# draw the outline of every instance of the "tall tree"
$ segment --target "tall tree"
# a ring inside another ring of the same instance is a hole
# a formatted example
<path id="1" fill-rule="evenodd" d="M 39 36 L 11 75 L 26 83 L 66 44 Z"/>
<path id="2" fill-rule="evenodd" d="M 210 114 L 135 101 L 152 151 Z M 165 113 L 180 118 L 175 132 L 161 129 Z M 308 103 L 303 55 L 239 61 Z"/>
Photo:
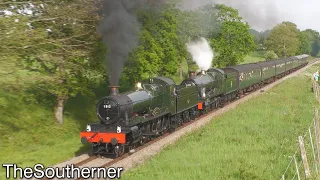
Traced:
<path id="1" fill-rule="evenodd" d="M 121 80 L 122 86 L 131 86 L 127 83 L 133 84 L 132 83 L 151 76 L 162 75 L 169 76 L 175 74 L 180 62 L 186 57 L 186 52 L 183 41 L 179 38 L 177 30 L 177 23 L 178 9 L 177 9 L 170 5 L 165 5 L 156 11 L 144 10 L 139 13 L 139 18 L 143 25 L 140 34 L 140 46 L 135 49 L 131 54 L 127 63 Z"/>
<path id="2" fill-rule="evenodd" d="M 56 98 L 56 104 L 54 108 L 55 119 L 61 124 L 63 123 L 63 115 L 64 105 L 68 99 L 80 93 L 91 94 L 88 88 L 89 80 L 99 76 L 100 64 L 94 57 L 94 53 L 100 46 L 98 37 L 96 31 L 96 25 L 98 18 L 96 11 L 95 1 L 87 0 L 73 0 L 68 2 L 62 1 L 49 2 L 41 6 L 41 11 L 38 15 L 24 16 L 19 16 L 15 22 L 22 28 L 17 28 L 16 32 L 10 36 L 4 36 L 8 41 L 5 43 L 7 51 L 3 53 L 16 52 L 19 57 L 21 57 L 21 62 L 29 72 L 35 72 L 37 75 L 34 80 L 33 86 L 55 96 Z"/>
<path id="3" fill-rule="evenodd" d="M 309 53 L 310 55 L 315 56 L 317 55 L 320 49 L 320 36 L 318 31 L 310 29 L 306 29 L 305 31 L 302 31 L 302 35 L 303 33 L 306 37 L 308 41 L 310 47 L 310 51 Z"/>
<path id="4" fill-rule="evenodd" d="M 312 49 L 311 47 L 311 43 L 309 43 L 309 41 L 308 37 L 306 33 L 300 32 L 299 35 L 300 45 L 299 50 L 299 54 L 310 54 Z"/>
<path id="5" fill-rule="evenodd" d="M 255 42 L 258 46 L 258 47 L 262 45 L 264 45 L 264 40 L 269 36 L 269 32 L 271 31 L 267 30 L 263 32 L 259 32 L 253 29 L 250 29 L 250 34 L 252 34 L 255 38 Z"/>
<path id="6" fill-rule="evenodd" d="M 240 62 L 243 62 L 245 56 L 255 49 L 254 37 L 249 33 L 250 27 L 247 22 L 243 21 L 242 17 L 240 17 L 238 11 L 230 7 L 223 5 L 216 5 L 217 11 L 218 9 L 217 19 L 222 23 L 221 30 L 217 37 L 213 38 L 213 46 L 214 50 L 217 54 L 213 62 L 214 65 L 218 67 L 224 67 L 230 65 L 234 65 Z"/>
<path id="7" fill-rule="evenodd" d="M 272 29 L 265 43 L 266 46 L 268 50 L 273 51 L 280 57 L 284 57 L 296 55 L 298 53 L 300 45 L 299 32 L 296 25 L 294 23 L 288 22 L 284 22 L 280 24 L 279 24 Z"/>

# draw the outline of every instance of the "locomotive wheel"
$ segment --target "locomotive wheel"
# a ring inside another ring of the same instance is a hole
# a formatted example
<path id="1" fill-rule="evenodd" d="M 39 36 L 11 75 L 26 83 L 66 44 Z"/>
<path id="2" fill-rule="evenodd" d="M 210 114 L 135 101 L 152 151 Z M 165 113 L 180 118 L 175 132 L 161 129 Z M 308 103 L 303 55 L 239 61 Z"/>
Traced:
<path id="1" fill-rule="evenodd" d="M 215 101 L 215 109 L 219 107 L 219 102 L 217 101 L 219 100 Z"/>
<path id="2" fill-rule="evenodd" d="M 142 147 L 146 142 L 146 140 L 142 138 L 141 138 L 139 142 L 139 143 Z"/>
<path id="3" fill-rule="evenodd" d="M 210 106 L 209 111 L 212 111 L 214 108 L 213 104 L 210 104 L 209 106 L 209 108 Z"/>
<path id="4" fill-rule="evenodd" d="M 209 107 L 208 106 L 204 106 L 203 113 L 203 114 L 207 114 L 208 113 L 208 109 Z"/>
<path id="5" fill-rule="evenodd" d="M 190 122 L 191 121 L 190 112 L 188 111 L 187 110 L 186 114 L 185 118 L 186 116 L 186 122 Z"/>
<path id="6" fill-rule="evenodd" d="M 196 112 L 193 108 L 190 113 L 191 120 L 195 120 L 196 118 Z"/>
<path id="7" fill-rule="evenodd" d="M 125 151 L 125 146 L 123 145 L 119 145 L 117 150 L 115 147 L 115 158 L 121 157 L 124 153 Z"/>
<path id="8" fill-rule="evenodd" d="M 92 145 L 92 150 L 90 154 L 92 156 L 97 156 L 99 154 L 98 151 L 98 145 L 94 143 Z"/>
<path id="9" fill-rule="evenodd" d="M 176 129 L 176 127 L 174 127 L 175 125 L 171 126 L 169 129 L 169 133 L 173 133 Z"/>
<path id="10" fill-rule="evenodd" d="M 197 109 L 196 111 L 195 109 L 195 118 L 197 118 L 201 116 L 201 112 Z"/>

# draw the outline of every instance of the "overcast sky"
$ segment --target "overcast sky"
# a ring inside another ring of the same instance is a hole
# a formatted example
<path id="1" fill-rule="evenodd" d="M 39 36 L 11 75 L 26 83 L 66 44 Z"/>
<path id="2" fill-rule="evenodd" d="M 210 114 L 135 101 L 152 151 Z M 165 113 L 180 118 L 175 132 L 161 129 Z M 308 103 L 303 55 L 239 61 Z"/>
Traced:
<path id="1" fill-rule="evenodd" d="M 304 30 L 308 28 L 316 30 L 320 32 L 320 0 L 183 0 L 181 5 L 182 9 L 193 9 L 208 3 L 212 2 L 220 4 L 225 4 L 239 10 L 240 15 L 247 21 L 249 22 L 250 26 L 259 31 L 268 29 L 272 29 L 275 25 L 280 23 L 284 21 L 290 21 L 296 24 L 300 30 Z"/>
<path id="2" fill-rule="evenodd" d="M 224 3 L 235 8 L 239 10 L 239 12 L 244 19 L 249 22 L 252 27 L 258 30 L 263 30 L 272 28 L 275 24 L 280 23 L 284 21 L 289 21 L 293 22 L 297 25 L 300 30 L 304 30 L 309 28 L 314 30 L 320 31 L 320 0 L 239 0 L 217 0 L 215 2 Z"/>

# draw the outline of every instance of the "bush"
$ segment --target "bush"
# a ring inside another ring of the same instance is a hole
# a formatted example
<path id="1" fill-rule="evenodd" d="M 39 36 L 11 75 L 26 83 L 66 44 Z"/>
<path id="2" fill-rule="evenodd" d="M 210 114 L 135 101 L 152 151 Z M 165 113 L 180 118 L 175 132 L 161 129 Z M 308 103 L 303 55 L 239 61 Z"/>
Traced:
<path id="1" fill-rule="evenodd" d="M 274 52 L 275 51 L 268 51 L 265 53 L 265 57 L 267 61 L 270 60 L 278 59 L 277 53 L 276 55 Z"/>

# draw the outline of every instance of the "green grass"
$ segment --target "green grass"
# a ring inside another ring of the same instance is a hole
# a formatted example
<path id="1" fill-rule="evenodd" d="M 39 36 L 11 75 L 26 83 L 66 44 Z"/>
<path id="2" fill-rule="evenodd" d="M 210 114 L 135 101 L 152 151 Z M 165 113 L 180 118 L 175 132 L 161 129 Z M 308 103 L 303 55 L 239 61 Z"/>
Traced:
<path id="1" fill-rule="evenodd" d="M 0 137 L 0 162 L 5 163 L 16 163 L 20 166 L 24 167 L 28 166 L 32 166 L 36 163 L 41 163 L 46 166 L 55 164 L 82 153 L 88 147 L 81 144 L 79 137 L 79 132 L 84 129 L 86 124 L 96 120 L 95 109 L 95 102 L 92 103 L 81 97 L 77 97 L 69 101 L 66 106 L 64 124 L 61 126 L 57 124 L 53 118 L 52 105 L 47 105 L 50 103 L 33 103 L 35 102 L 26 103 L 24 98 L 28 97 L 25 93 L 9 92 L 0 89 L 0 131 L 2 135 Z M 5 169 L 1 167 L 0 174 L 0 180 L 4 178 Z"/>
<path id="2" fill-rule="evenodd" d="M 247 56 L 244 58 L 244 62 L 240 63 L 243 64 L 252 63 L 256 62 L 263 61 L 265 60 L 264 53 L 266 52 L 262 51 L 256 51 L 252 52 Z"/>
<path id="3" fill-rule="evenodd" d="M 230 179 L 280 179 L 282 174 L 289 163 L 290 157 L 296 150 L 296 142 L 298 135 L 303 135 L 313 118 L 313 107 L 318 106 L 313 93 L 311 91 L 311 81 L 310 77 L 316 68 L 320 67 L 319 65 L 310 68 L 305 72 L 278 85 L 264 95 L 250 100 L 240 105 L 235 109 L 228 112 L 216 118 L 202 129 L 189 134 L 183 137 L 174 145 L 168 147 L 149 161 L 142 165 L 125 173 L 121 179 L 140 179 Z"/>

